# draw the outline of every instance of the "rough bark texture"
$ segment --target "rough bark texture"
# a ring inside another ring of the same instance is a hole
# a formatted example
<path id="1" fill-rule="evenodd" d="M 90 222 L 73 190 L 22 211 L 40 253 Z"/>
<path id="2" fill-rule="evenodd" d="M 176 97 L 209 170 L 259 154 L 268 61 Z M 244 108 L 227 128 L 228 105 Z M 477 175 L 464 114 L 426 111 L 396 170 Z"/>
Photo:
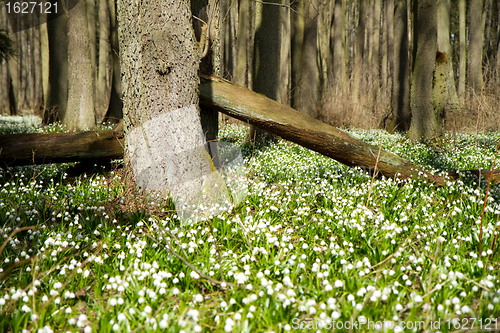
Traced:
<path id="1" fill-rule="evenodd" d="M 130 171 L 136 186 L 141 189 L 160 193 L 165 197 L 171 193 L 179 213 L 184 204 L 194 204 L 197 208 L 199 203 L 210 205 L 222 195 L 225 201 L 224 193 L 211 191 L 212 188 L 225 189 L 224 183 L 215 169 L 204 145 L 204 137 L 199 115 L 198 96 L 200 52 L 196 41 L 192 24 L 192 15 L 188 0 L 161 2 L 151 0 L 138 3 L 131 0 L 118 2 L 119 33 L 124 107 L 125 155 L 125 166 Z M 206 198 L 207 194 L 215 197 Z"/>
<path id="2" fill-rule="evenodd" d="M 443 132 L 443 120 L 438 113 L 434 111 L 432 100 L 434 63 L 436 59 L 437 41 L 437 29 L 435 0 L 417 0 L 414 5 L 414 13 L 416 21 L 414 27 L 414 55 L 412 75 L 411 96 L 411 107 L 412 117 L 410 130 L 408 134 L 412 140 L 429 140 L 441 136 Z"/>
<path id="3" fill-rule="evenodd" d="M 92 61 L 85 1 L 79 1 L 68 13 L 68 62 L 69 66 L 68 87 L 68 100 L 66 112 L 61 116 L 61 121 L 69 130 L 77 130 L 92 129 L 96 127 L 95 114 L 95 77 L 92 65 Z"/>
<path id="4" fill-rule="evenodd" d="M 394 79 L 392 89 L 392 98 L 391 102 L 393 115 L 393 119 L 388 129 L 391 133 L 393 130 L 404 131 L 408 131 L 411 122 L 410 105 L 409 57 L 408 52 L 409 50 L 407 22 L 407 4 L 406 0 L 396 0 L 395 6 L 394 25 L 395 36 L 394 43 Z"/>
<path id="5" fill-rule="evenodd" d="M 469 5 L 470 29 L 469 29 L 468 70 L 467 80 L 469 85 L 475 94 L 480 94 L 483 87 L 483 74 L 482 70 L 484 26 L 482 17 L 483 9 L 483 0 L 470 0 Z"/>

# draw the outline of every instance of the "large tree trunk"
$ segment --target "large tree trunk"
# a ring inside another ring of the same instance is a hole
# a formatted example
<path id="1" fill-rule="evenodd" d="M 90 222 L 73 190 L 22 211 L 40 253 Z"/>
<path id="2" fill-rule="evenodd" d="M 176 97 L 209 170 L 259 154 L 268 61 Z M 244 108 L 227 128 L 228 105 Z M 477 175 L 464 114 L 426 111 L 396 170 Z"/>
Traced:
<path id="1" fill-rule="evenodd" d="M 61 117 L 61 121 L 68 129 L 73 130 L 93 129 L 96 125 L 95 116 L 95 77 L 93 69 L 86 8 L 86 1 L 79 1 L 72 9 L 68 11 L 68 60 L 70 72 L 68 78 L 68 99 L 67 110 Z"/>
<path id="2" fill-rule="evenodd" d="M 136 187 L 151 192 L 161 193 L 164 198 L 170 193 L 175 203 L 183 224 L 189 221 L 190 215 L 185 216 L 179 209 L 185 204 L 197 206 L 202 203 L 209 206 L 218 202 L 228 200 L 227 192 L 219 193 L 214 189 L 225 189 L 224 183 L 218 173 L 213 167 L 212 162 L 204 146 L 204 137 L 199 115 L 198 98 L 199 77 L 198 72 L 201 56 L 192 26 L 192 15 L 188 0 L 161 2 L 151 0 L 138 3 L 132 0 L 123 0 L 118 2 L 119 34 L 124 108 L 125 154 L 125 167 L 129 170 Z"/>
<path id="3" fill-rule="evenodd" d="M 443 132 L 443 120 L 440 114 L 434 111 L 432 100 L 434 63 L 435 65 L 437 46 L 437 29 L 435 0 L 415 0 L 414 9 L 415 22 L 414 27 L 414 51 L 411 92 L 411 107 L 412 117 L 410 130 L 408 134 L 412 140 L 429 140 L 441 136 Z"/>

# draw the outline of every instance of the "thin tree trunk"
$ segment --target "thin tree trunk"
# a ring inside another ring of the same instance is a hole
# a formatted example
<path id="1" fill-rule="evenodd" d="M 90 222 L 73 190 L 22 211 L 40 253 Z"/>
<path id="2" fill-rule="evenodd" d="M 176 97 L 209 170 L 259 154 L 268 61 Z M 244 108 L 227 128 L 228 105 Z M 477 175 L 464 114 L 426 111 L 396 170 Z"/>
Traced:
<path id="1" fill-rule="evenodd" d="M 333 27 L 333 43 L 334 79 L 334 83 L 336 87 L 336 90 L 344 90 L 344 87 L 348 81 L 347 78 L 347 60 L 346 37 L 346 3 L 345 5 L 346 0 L 335 0 L 335 7 Z"/>
<path id="2" fill-rule="evenodd" d="M 413 140 L 429 140 L 441 136 L 443 132 L 443 120 L 433 107 L 432 98 L 432 91 L 434 64 L 436 59 L 437 39 L 437 13 L 435 0 L 419 0 L 414 2 L 414 16 L 416 20 L 414 26 L 414 48 L 415 56 L 413 61 L 411 93 L 411 109 L 412 115 L 411 126 L 408 135 Z"/>
<path id="3" fill-rule="evenodd" d="M 49 123 L 61 119 L 65 116 L 67 108 L 68 92 L 68 54 L 67 21 L 67 15 L 62 15 L 58 16 L 51 12 L 48 16 L 47 28 L 48 38 L 48 47 L 49 51 L 48 60 L 48 87 L 44 91 L 44 97 L 46 106 L 44 116 L 44 122 Z"/>
<path id="4" fill-rule="evenodd" d="M 279 99 L 280 72 L 281 50 L 281 8 L 275 5 L 256 3 L 256 12 L 255 14 L 256 24 L 254 51 L 254 62 L 253 69 L 254 73 L 253 90 L 275 100 Z M 275 135 L 252 126 L 250 129 L 250 139 L 261 141 L 275 140 Z M 279 0 L 274 0 L 276 1 L 271 3 L 279 3 Z"/>
<path id="5" fill-rule="evenodd" d="M 388 61 L 387 73 L 388 85 L 389 89 L 392 89 L 392 85 L 394 78 L 394 19 L 394 0 L 387 0 L 386 14 L 387 16 L 387 39 Z"/>
<path id="6" fill-rule="evenodd" d="M 329 48 L 330 40 L 330 23 L 332 20 L 332 11 L 329 3 L 323 4 L 320 1 L 318 11 L 319 9 L 318 26 L 318 44 L 319 84 L 320 98 L 326 94 L 329 89 L 330 83 L 328 79 L 328 73 L 331 66 L 330 63 L 331 58 L 329 53 L 330 47 Z"/>
<path id="7" fill-rule="evenodd" d="M 366 0 L 359 0 L 357 4 L 358 4 L 358 23 L 356 28 L 355 39 L 355 52 L 354 54 L 355 58 L 353 72 L 353 79 L 352 96 L 354 105 L 359 105 L 362 92 L 362 83 L 364 72 L 364 50 L 366 17 L 365 4 Z"/>
<path id="8" fill-rule="evenodd" d="M 111 33 L 110 37 L 112 61 L 111 76 L 111 87 L 109 107 L 106 119 L 115 122 L 123 118 L 123 109 L 121 81 L 120 60 L 119 55 L 118 28 L 116 9 L 117 3 L 113 0 L 108 0 L 108 5 L 110 16 L 110 27 Z"/>
<path id="9" fill-rule="evenodd" d="M 435 89 L 440 91 L 436 91 L 434 102 L 436 107 L 442 111 L 439 112 L 455 111 L 459 111 L 459 102 L 457 93 L 455 83 L 452 59 L 453 59 L 452 49 L 450 39 L 450 12 L 451 10 L 449 0 L 438 0 L 437 5 L 437 46 L 439 51 L 445 54 L 440 56 L 435 73 Z M 438 72 L 442 72 L 441 75 L 437 75 Z"/>
<path id="10" fill-rule="evenodd" d="M 377 97 L 380 86 L 380 27 L 381 5 L 381 0 L 374 0 L 374 9 L 373 14 L 374 16 L 373 21 L 372 44 L 372 59 L 371 64 L 372 86 L 372 98 L 374 101 Z"/>
<path id="11" fill-rule="evenodd" d="M 9 92 L 10 88 L 10 79 L 8 61 L 0 61 L 0 88 L 1 86 L 0 93 L 0 113 L 5 114 L 10 114 Z M 4 11 L 0 11 L 0 27 L 1 27 L 7 30 L 7 26 L 8 22 L 7 13 Z"/>
<path id="12" fill-rule="evenodd" d="M 248 57 L 247 55 L 250 31 L 250 24 L 251 16 L 249 15 L 250 7 L 250 0 L 241 0 L 239 6 L 239 16 L 240 18 L 238 26 L 237 51 L 237 61 L 235 82 L 240 85 L 248 87 L 248 75 L 247 73 Z"/>
<path id="13" fill-rule="evenodd" d="M 483 0 L 470 0 L 469 7 L 470 26 L 469 41 L 468 74 L 467 78 L 470 86 L 475 94 L 480 94 L 483 87 L 483 73 L 482 69 L 484 28 L 482 16 L 483 10 Z"/>
<path id="14" fill-rule="evenodd" d="M 290 105 L 291 95 L 290 97 L 291 73 L 291 10 L 288 8 L 282 8 L 281 18 L 281 48 L 280 55 L 281 53 L 280 66 L 280 73 L 278 97 L 277 101 L 284 104 Z M 281 0 L 282 4 L 289 6 L 290 4 L 289 0 Z"/>
<path id="15" fill-rule="evenodd" d="M 394 129 L 406 132 L 410 127 L 411 117 L 410 110 L 409 53 L 408 33 L 407 24 L 408 20 L 407 15 L 407 0 L 396 0 L 395 4 L 394 27 L 395 34 L 394 45 L 394 60 L 394 79 L 392 89 L 392 97 L 391 102 L 393 115 L 393 119 L 388 129 L 391 133 Z"/>
<path id="16" fill-rule="evenodd" d="M 467 62 L 466 47 L 467 43 L 466 30 L 466 0 L 459 0 L 459 39 L 460 46 L 459 69 L 459 85 L 458 92 L 459 96 L 463 97 L 465 92 L 466 80 L 466 66 Z"/>
<path id="17" fill-rule="evenodd" d="M 208 50 L 206 56 L 201 60 L 199 72 L 212 75 L 220 76 L 220 45 L 219 2 L 214 0 L 207 1 L 192 2 L 192 5 L 197 4 L 202 7 L 199 12 L 198 17 L 207 23 L 206 29 L 206 37 L 208 40 Z M 213 160 L 215 166 L 220 168 L 218 145 L 214 143 L 218 137 L 219 123 L 219 112 L 211 108 L 204 106 L 200 106 L 200 117 L 202 129 L 206 141 L 210 143 L 206 147 Z M 199 39 L 202 34 L 200 28 Z M 195 26 L 200 26 L 198 22 Z"/>
<path id="18" fill-rule="evenodd" d="M 85 6 L 87 13 L 87 19 L 88 33 L 90 53 L 90 60 L 92 65 L 92 69 L 94 92 L 93 96 L 94 102 L 94 114 L 97 109 L 98 98 L 97 89 L 97 59 L 96 26 L 96 16 L 95 18 L 96 10 L 96 0 L 81 0 L 86 2 Z M 71 52 L 71 50 L 68 51 Z"/>
<path id="19" fill-rule="evenodd" d="M 110 15 L 107 0 L 98 0 L 99 8 L 98 6 L 99 22 L 99 48 L 96 90 L 96 122 L 101 123 L 104 119 L 109 107 L 112 81 L 112 63 L 110 25 Z"/>
<path id="20" fill-rule="evenodd" d="M 292 70 L 291 74 L 292 82 L 292 105 L 296 108 L 298 94 L 297 96 L 296 91 L 298 88 L 300 77 L 304 38 L 304 16 L 294 13 L 292 16 L 292 38 L 291 42 L 292 50 L 291 57 L 292 55 L 292 64 L 291 66 Z M 299 0 L 294 5 L 295 12 L 304 13 L 305 1 Z"/>
<path id="21" fill-rule="evenodd" d="M 388 0 L 383 1 L 383 13 L 386 13 L 382 17 L 382 44 L 381 67 L 381 82 L 382 88 L 386 88 L 388 81 L 388 36 L 387 38 L 388 32 L 388 23 L 387 12 Z"/>

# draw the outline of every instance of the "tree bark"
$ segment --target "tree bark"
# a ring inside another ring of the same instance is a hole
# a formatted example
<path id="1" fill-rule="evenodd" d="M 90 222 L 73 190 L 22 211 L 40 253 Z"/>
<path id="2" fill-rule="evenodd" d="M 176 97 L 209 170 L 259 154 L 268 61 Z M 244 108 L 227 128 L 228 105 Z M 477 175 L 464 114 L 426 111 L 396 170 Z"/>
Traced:
<path id="1" fill-rule="evenodd" d="M 455 83 L 453 67 L 452 61 L 453 57 L 450 39 L 450 7 L 449 0 L 437 0 L 437 45 L 439 52 L 436 61 L 436 66 L 434 76 L 434 106 L 438 112 L 445 113 L 451 111 L 455 112 L 459 111 L 459 103 Z"/>
<path id="2" fill-rule="evenodd" d="M 192 2 L 192 5 L 197 4 L 200 9 L 197 16 L 202 20 L 207 23 L 205 34 L 206 40 L 199 43 L 206 42 L 205 47 L 208 47 L 206 56 L 201 60 L 200 67 L 200 72 L 206 74 L 220 76 L 220 24 L 219 19 L 220 13 L 219 2 L 215 0 Z M 208 107 L 200 106 L 200 116 L 202 128 L 206 141 L 213 143 L 207 145 L 207 150 L 211 156 L 216 167 L 220 167 L 219 158 L 218 145 L 213 144 L 217 139 L 219 127 L 219 112 Z M 199 40 L 202 35 L 202 28 L 200 22 L 195 22 L 196 32 Z"/>
<path id="3" fill-rule="evenodd" d="M 408 22 L 407 11 L 407 4 L 406 0 L 396 0 L 395 6 L 394 25 L 395 36 L 394 43 L 394 79 L 392 89 L 392 97 L 391 102 L 393 115 L 393 119 L 388 129 L 391 133 L 394 129 L 405 132 L 409 130 L 411 121 L 410 104 L 409 48 L 407 22 Z"/>
<path id="4" fill-rule="evenodd" d="M 320 0 L 313 0 L 311 1 L 305 1 L 304 10 L 305 15 L 303 29 L 303 41 L 302 46 L 300 64 L 298 68 L 298 80 L 294 92 L 294 104 L 296 109 L 309 115 L 314 117 L 318 117 L 317 108 L 317 104 L 320 98 L 320 88 L 318 58 L 318 24 Z"/>
<path id="5" fill-rule="evenodd" d="M 341 92 L 345 90 L 345 86 L 347 82 L 347 66 L 348 60 L 347 56 L 346 39 L 346 0 L 335 0 L 335 6 L 333 28 L 333 42 L 331 43 L 333 46 L 333 59 L 334 83 L 336 86 L 336 90 L 340 88 Z"/>
<path id="6" fill-rule="evenodd" d="M 112 60 L 111 77 L 111 90 L 110 95 L 109 108 L 105 118 L 106 119 L 113 122 L 117 122 L 123 118 L 123 104 L 122 100 L 121 77 L 120 62 L 119 55 L 118 28 L 116 10 L 117 2 L 113 0 L 107 0 L 110 16 L 110 23 L 111 33 L 110 37 Z"/>
<path id="7" fill-rule="evenodd" d="M 250 1 L 248 0 L 241 0 L 239 6 L 239 17 L 241 18 L 238 23 L 237 54 L 237 61 L 235 82 L 240 85 L 248 87 L 248 47 L 250 31 Z"/>
<path id="8" fill-rule="evenodd" d="M 119 159 L 123 157 L 123 133 L 108 130 L 96 132 L 92 131 L 76 133 L 26 134 L 17 134 L 0 136 L 0 164 L 3 166 L 14 166 L 53 163 L 78 162 L 92 162 L 107 161 L 115 159 Z"/>
<path id="9" fill-rule="evenodd" d="M 96 91 L 96 122 L 101 123 L 104 119 L 109 107 L 112 81 L 112 63 L 110 25 L 110 15 L 107 0 L 98 0 L 99 8 L 98 6 L 99 24 L 99 46 Z"/>
<path id="10" fill-rule="evenodd" d="M 47 23 L 48 43 L 49 56 L 48 54 L 48 87 L 44 91 L 45 108 L 44 117 L 44 123 L 50 123 L 59 120 L 66 114 L 68 94 L 68 54 L 67 21 L 67 16 L 63 15 L 57 16 L 54 12 L 47 15 L 49 20 Z"/>
<path id="11" fill-rule="evenodd" d="M 191 8 L 188 0 L 161 2 L 150 0 L 138 3 L 132 0 L 123 0 L 118 2 L 118 16 L 124 111 L 125 154 L 124 159 L 126 169 L 130 171 L 130 181 L 139 189 L 160 194 L 165 198 L 170 194 L 174 201 L 183 225 L 190 221 L 184 219 L 183 205 L 210 205 L 228 200 L 227 192 L 217 192 L 225 187 L 224 182 L 213 165 L 209 155 L 204 148 L 204 136 L 200 120 L 198 103 L 199 65 L 202 55 L 194 34 Z"/>
<path id="12" fill-rule="evenodd" d="M 371 48 L 372 52 L 371 71 L 372 81 L 372 98 L 374 101 L 377 97 L 380 86 L 380 27 L 381 5 L 381 0 L 374 0 L 374 8 L 373 15 L 374 13 L 373 24 L 373 28 L 371 40 L 372 40 L 372 44 Z"/>
<path id="13" fill-rule="evenodd" d="M 459 69 L 459 84 L 458 93 L 460 97 L 464 97 L 466 82 L 466 66 L 467 62 L 466 47 L 467 43 L 466 34 L 466 0 L 459 0 L 459 40 L 460 46 Z"/>
<path id="14" fill-rule="evenodd" d="M 281 48 L 281 8 L 275 5 L 268 4 L 256 3 L 255 22 L 256 27 L 254 44 L 253 85 L 253 90 L 275 100 L 279 99 Z M 249 136 L 251 140 L 264 141 L 274 141 L 276 137 L 272 134 L 262 130 L 262 129 L 251 126 Z M 277 0 L 271 3 L 279 3 L 279 0 Z"/>
<path id="15" fill-rule="evenodd" d="M 355 56 L 353 72 L 353 77 L 352 96 L 354 105 L 359 105 L 362 91 L 362 85 L 363 77 L 365 73 L 364 58 L 365 29 L 366 13 L 365 4 L 366 0 L 358 0 L 358 23 L 356 28 L 355 37 L 355 51 L 354 56 Z"/>
<path id="16" fill-rule="evenodd" d="M 437 24 L 436 19 L 437 13 L 435 4 L 435 0 L 415 0 L 414 7 L 415 22 L 414 29 L 414 52 L 415 54 L 413 62 L 411 93 L 411 109 L 412 115 L 411 126 L 408 135 L 412 140 L 423 141 L 432 139 L 441 136 L 443 132 L 443 122 L 442 115 L 437 113 L 434 109 L 432 101 L 433 83 L 433 74 L 437 48 Z"/>
<path id="17" fill-rule="evenodd" d="M 348 166 L 359 166 L 373 171 L 376 163 L 379 148 L 355 139 L 344 132 L 295 110 L 242 87 L 234 85 L 223 80 L 204 76 L 200 88 L 200 102 L 205 105 L 209 105 L 233 117 L 257 126 L 310 149 L 332 158 Z M 394 177 L 399 173 L 398 177 L 405 178 L 417 176 L 420 171 L 429 179 L 440 182 L 439 177 L 433 176 L 423 171 L 418 167 L 394 154 L 382 150 L 378 159 L 377 170 L 387 177 Z"/>
<path id="18" fill-rule="evenodd" d="M 79 1 L 72 9 L 68 11 L 68 60 L 70 72 L 68 78 L 68 97 L 67 110 L 61 117 L 61 121 L 69 130 L 77 130 L 92 129 L 96 127 L 95 112 L 95 77 L 92 65 L 92 61 L 87 18 L 86 1 Z"/>
<path id="19" fill-rule="evenodd" d="M 482 68 L 484 27 L 482 15 L 483 11 L 483 0 L 470 0 L 469 6 L 470 30 L 469 31 L 468 74 L 467 78 L 470 86 L 475 94 L 480 94 L 483 87 L 483 73 Z"/>

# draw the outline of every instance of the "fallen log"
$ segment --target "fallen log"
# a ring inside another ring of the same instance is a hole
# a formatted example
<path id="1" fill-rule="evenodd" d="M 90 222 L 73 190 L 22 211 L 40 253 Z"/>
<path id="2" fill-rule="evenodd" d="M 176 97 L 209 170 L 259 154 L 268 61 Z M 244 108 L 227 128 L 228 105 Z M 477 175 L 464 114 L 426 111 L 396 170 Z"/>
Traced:
<path id="1" fill-rule="evenodd" d="M 72 162 L 90 162 L 95 163 L 118 159 L 123 157 L 123 132 L 118 132 L 111 130 L 105 131 L 91 131 L 75 133 L 62 133 L 40 134 L 36 133 L 4 135 L 0 136 L 0 163 L 4 166 L 15 166 L 37 164 Z"/>
<path id="2" fill-rule="evenodd" d="M 372 172 L 377 164 L 377 170 L 381 175 L 403 179 L 414 177 L 425 177 L 439 185 L 444 185 L 444 179 L 424 171 L 418 166 L 392 153 L 382 150 L 377 147 L 353 138 L 349 134 L 299 112 L 291 108 L 245 88 L 219 78 L 202 75 L 200 87 L 200 103 L 215 109 L 223 113 L 276 134 L 288 140 L 332 158 L 348 166 L 358 166 Z M 37 134 L 17 134 L 0 136 L 0 164 L 6 166 L 69 162 L 99 162 L 123 158 L 123 132 L 109 130 L 77 133 Z M 489 171 L 481 170 L 468 170 L 474 174 L 489 177 Z M 494 170 L 492 180 L 500 181 L 500 170 Z M 459 179 L 459 173 L 454 171 L 447 174 L 450 179 Z"/>
<path id="3" fill-rule="evenodd" d="M 444 180 L 425 171 L 420 167 L 392 153 L 382 150 L 377 147 L 353 138 L 349 134 L 318 120 L 301 113 L 292 108 L 277 102 L 243 87 L 216 77 L 202 75 L 200 87 L 200 103 L 215 109 L 223 113 L 276 134 L 281 137 L 332 158 L 348 166 L 357 166 L 370 170 L 374 170 L 376 164 L 378 172 L 387 177 L 397 177 L 403 179 L 422 176 L 439 184 Z"/>

